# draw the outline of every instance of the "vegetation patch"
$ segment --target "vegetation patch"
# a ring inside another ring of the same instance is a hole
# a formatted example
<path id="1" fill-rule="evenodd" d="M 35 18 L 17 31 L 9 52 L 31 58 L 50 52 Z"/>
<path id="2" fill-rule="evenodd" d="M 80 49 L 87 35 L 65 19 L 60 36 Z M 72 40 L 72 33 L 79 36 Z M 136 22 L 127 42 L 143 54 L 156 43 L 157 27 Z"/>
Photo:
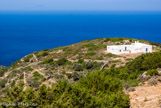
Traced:
<path id="1" fill-rule="evenodd" d="M 52 58 L 48 59 L 47 59 L 42 62 L 42 64 L 47 64 L 54 65 L 55 64 Z"/>
<path id="2" fill-rule="evenodd" d="M 120 56 L 110 53 L 109 53 L 104 56 L 109 57 L 114 57 L 115 58 Z"/>
<path id="3" fill-rule="evenodd" d="M 15 81 L 14 79 L 12 83 L 11 82 L 11 87 L 14 87 L 16 82 Z"/>
<path id="4" fill-rule="evenodd" d="M 159 74 L 157 70 L 155 69 L 151 69 L 153 70 L 148 70 L 146 74 L 147 75 L 154 76 Z"/>
<path id="5" fill-rule="evenodd" d="M 24 62 L 29 62 L 30 60 L 33 56 L 31 53 L 30 55 L 29 55 L 24 58 Z"/>
<path id="6" fill-rule="evenodd" d="M 43 81 L 47 80 L 41 75 L 37 72 L 34 72 L 33 75 L 34 80 Z"/>
<path id="7" fill-rule="evenodd" d="M 24 79 L 24 75 L 23 73 L 20 77 L 20 79 Z"/>
<path id="8" fill-rule="evenodd" d="M 57 65 L 59 66 L 63 65 L 67 65 L 71 63 L 65 58 L 62 58 L 57 61 L 56 62 Z"/>
<path id="9" fill-rule="evenodd" d="M 30 67 L 32 66 L 27 66 L 29 67 L 24 68 L 24 71 L 31 71 L 34 70 Z"/>
<path id="10" fill-rule="evenodd" d="M 97 53 L 92 52 L 88 52 L 88 54 L 87 52 L 85 56 L 93 56 Z"/>
<path id="11" fill-rule="evenodd" d="M 0 77 L 3 77 L 5 73 L 6 71 L 7 73 L 7 68 L 4 68 L 0 70 Z"/>
<path id="12" fill-rule="evenodd" d="M 47 53 L 46 51 L 42 53 L 42 56 L 47 56 L 48 55 L 48 51 Z"/>
<path id="13" fill-rule="evenodd" d="M 7 83 L 7 80 L 4 80 L 0 81 L 0 86 L 1 88 L 5 88 L 5 84 Z"/>
<path id="14" fill-rule="evenodd" d="M 104 59 L 103 56 L 99 56 L 101 57 L 97 57 L 96 60 L 103 60 Z"/>

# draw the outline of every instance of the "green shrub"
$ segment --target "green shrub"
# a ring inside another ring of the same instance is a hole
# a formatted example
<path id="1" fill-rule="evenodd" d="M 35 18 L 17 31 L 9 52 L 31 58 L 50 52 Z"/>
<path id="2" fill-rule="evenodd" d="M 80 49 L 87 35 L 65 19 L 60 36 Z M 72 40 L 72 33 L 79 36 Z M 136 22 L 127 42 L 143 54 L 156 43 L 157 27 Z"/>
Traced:
<path id="1" fill-rule="evenodd" d="M 153 76 L 154 75 L 158 75 L 159 74 L 157 70 L 155 69 L 151 69 L 153 70 L 148 70 L 146 74 L 147 75 Z"/>
<path id="2" fill-rule="evenodd" d="M 47 80 L 43 77 L 45 76 L 40 75 L 39 72 L 34 72 L 33 75 L 34 80 L 43 81 Z"/>
<path id="3" fill-rule="evenodd" d="M 6 71 L 7 73 L 7 68 L 4 68 L 0 70 L 0 77 L 3 77 L 5 73 Z"/>
<path id="4" fill-rule="evenodd" d="M 115 58 L 120 56 L 110 53 L 109 53 L 104 56 L 110 57 L 114 57 Z"/>
<path id="5" fill-rule="evenodd" d="M 49 51 L 49 49 L 45 49 L 44 51 Z"/>
<path id="6" fill-rule="evenodd" d="M 130 87 L 134 87 L 138 86 L 139 82 L 139 81 L 135 79 L 136 80 L 128 80 L 123 84 L 126 89 Z"/>
<path id="7" fill-rule="evenodd" d="M 104 42 L 106 42 L 110 41 L 110 38 L 105 38 Z"/>
<path id="8" fill-rule="evenodd" d="M 83 71 L 82 65 L 78 64 L 74 64 L 73 67 L 74 71 Z"/>
<path id="9" fill-rule="evenodd" d="M 86 56 L 93 56 L 97 53 L 91 52 L 89 52 L 84 55 Z"/>
<path id="10" fill-rule="evenodd" d="M 67 73 L 64 71 L 61 73 L 64 75 Z"/>
<path id="11" fill-rule="evenodd" d="M 11 82 L 11 87 L 14 87 L 15 85 L 15 80 L 13 80 L 12 84 Z"/>
<path id="12" fill-rule="evenodd" d="M 146 71 L 153 69 L 161 68 L 161 61 L 160 63 L 161 59 L 161 52 L 156 52 L 154 53 L 150 53 L 144 54 L 140 56 L 139 56 L 130 62 L 127 63 L 125 67 L 125 71 L 126 71 L 130 74 L 131 78 L 135 78 L 134 79 L 136 78 L 141 74 Z"/>
<path id="13" fill-rule="evenodd" d="M 17 60 L 17 61 L 11 64 L 12 69 L 13 68 L 16 68 L 21 61 L 19 60 Z"/>
<path id="14" fill-rule="evenodd" d="M 56 74 L 54 75 L 55 79 L 59 79 L 59 80 L 64 78 L 64 75 L 58 74 Z"/>
<path id="15" fill-rule="evenodd" d="M 29 62 L 30 60 L 33 56 L 31 53 L 30 55 L 29 55 L 24 58 L 24 62 Z"/>
<path id="16" fill-rule="evenodd" d="M 80 79 L 80 75 L 76 72 L 73 72 L 72 75 L 74 81 L 78 81 Z"/>
<path id="17" fill-rule="evenodd" d="M 85 63 L 85 66 L 83 66 L 87 69 L 89 69 L 93 68 L 94 64 L 93 62 L 89 62 Z"/>
<path id="18" fill-rule="evenodd" d="M 79 58 L 78 61 L 78 63 L 82 64 L 83 62 L 84 64 L 84 60 Z"/>
<path id="19" fill-rule="evenodd" d="M 42 53 L 42 56 L 47 56 L 48 55 L 48 51 L 47 53 L 46 51 Z"/>
<path id="20" fill-rule="evenodd" d="M 103 60 L 103 57 L 101 56 L 99 57 L 97 57 L 96 60 Z"/>
<path id="21" fill-rule="evenodd" d="M 119 38 L 115 37 L 117 38 L 110 38 L 110 41 L 115 42 L 123 42 L 124 38 Z"/>
<path id="22" fill-rule="evenodd" d="M 67 61 L 67 59 L 66 58 L 62 58 L 60 59 L 55 63 L 60 66 L 65 64 Z"/>
<path id="23" fill-rule="evenodd" d="M 53 65 L 54 63 L 53 59 L 51 58 L 46 60 L 45 60 L 41 63 L 46 64 L 48 64 Z"/>
<path id="24" fill-rule="evenodd" d="M 31 66 L 29 66 L 23 69 L 26 71 L 32 71 L 33 69 L 32 70 Z"/>
<path id="25" fill-rule="evenodd" d="M 1 88 L 5 88 L 5 84 L 8 82 L 6 80 L 2 80 L 1 82 L 0 80 L 0 86 Z"/>
<path id="26" fill-rule="evenodd" d="M 30 78 L 29 79 L 28 77 L 27 82 L 29 85 L 30 86 L 34 88 L 38 88 L 39 87 L 41 83 L 37 80 Z"/>
<path id="27" fill-rule="evenodd" d="M 67 75 L 68 79 L 71 79 L 72 78 L 72 74 L 68 73 L 65 74 Z"/>
<path id="28" fill-rule="evenodd" d="M 23 73 L 20 77 L 20 79 L 24 79 L 24 75 Z"/>

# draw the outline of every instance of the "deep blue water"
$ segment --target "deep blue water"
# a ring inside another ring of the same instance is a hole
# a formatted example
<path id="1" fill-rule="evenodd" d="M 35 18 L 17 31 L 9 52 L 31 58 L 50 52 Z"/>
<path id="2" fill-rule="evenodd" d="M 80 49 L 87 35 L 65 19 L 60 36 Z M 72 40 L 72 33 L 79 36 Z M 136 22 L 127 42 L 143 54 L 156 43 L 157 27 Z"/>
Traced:
<path id="1" fill-rule="evenodd" d="M 21 13 L 0 13 L 0 65 L 9 66 L 13 62 L 34 51 L 37 51 L 45 49 L 49 49 L 54 48 L 58 46 L 64 46 L 86 40 L 104 37 L 127 37 L 132 38 L 143 39 L 155 42 L 161 43 L 161 13 L 99 13 L 95 13 L 97 14 L 92 13 L 88 14 L 89 13 L 52 13 L 44 14 L 36 13 L 38 14 L 30 13 L 23 14 Z"/>

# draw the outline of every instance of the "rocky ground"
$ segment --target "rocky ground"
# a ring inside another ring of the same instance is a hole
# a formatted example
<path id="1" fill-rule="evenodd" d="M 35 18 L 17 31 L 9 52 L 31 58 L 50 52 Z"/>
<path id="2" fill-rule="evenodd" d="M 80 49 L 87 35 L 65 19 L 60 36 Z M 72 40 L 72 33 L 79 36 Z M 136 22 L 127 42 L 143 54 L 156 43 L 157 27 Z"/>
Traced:
<path id="1" fill-rule="evenodd" d="M 161 108 L 161 85 L 160 81 L 157 85 L 150 86 L 152 85 L 150 85 L 146 82 L 145 84 L 141 86 L 135 87 L 135 91 L 131 92 L 129 92 L 131 105 L 131 108 Z"/>
<path id="2" fill-rule="evenodd" d="M 145 81 L 144 84 L 139 84 L 141 85 L 133 88 L 130 88 L 128 92 L 127 90 L 127 94 L 129 94 L 130 98 L 130 102 L 131 108 L 161 108 L 161 76 L 154 76 L 150 78 L 148 79 L 150 80 Z M 161 74 L 161 71 L 159 71 L 160 72 Z"/>

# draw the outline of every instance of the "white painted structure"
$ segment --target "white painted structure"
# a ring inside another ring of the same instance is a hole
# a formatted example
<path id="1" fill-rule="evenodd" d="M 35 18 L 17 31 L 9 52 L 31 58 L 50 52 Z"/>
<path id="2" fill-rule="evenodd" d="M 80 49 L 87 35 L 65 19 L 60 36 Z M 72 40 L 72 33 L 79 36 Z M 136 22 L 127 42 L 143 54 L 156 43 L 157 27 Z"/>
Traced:
<path id="1" fill-rule="evenodd" d="M 140 44 L 137 40 L 136 42 L 131 44 L 132 45 L 119 45 L 107 46 L 107 51 L 113 54 L 122 54 L 137 53 L 148 53 L 152 52 L 152 46 L 147 44 L 141 43 Z"/>

